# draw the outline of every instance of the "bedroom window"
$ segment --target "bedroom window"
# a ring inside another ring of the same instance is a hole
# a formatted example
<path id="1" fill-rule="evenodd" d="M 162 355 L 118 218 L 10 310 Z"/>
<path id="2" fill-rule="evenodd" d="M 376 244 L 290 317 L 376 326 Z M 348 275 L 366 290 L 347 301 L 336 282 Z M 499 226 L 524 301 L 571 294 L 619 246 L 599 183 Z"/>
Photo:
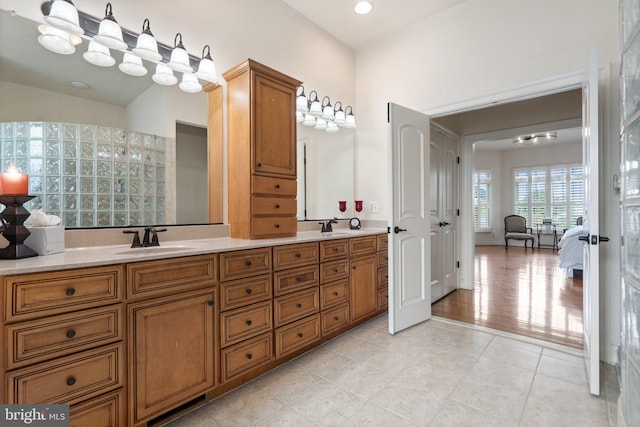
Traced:
<path id="1" fill-rule="evenodd" d="M 484 170 L 473 171 L 473 196 L 474 218 L 474 228 L 476 232 L 489 231 L 491 227 L 491 171 Z"/>
<path id="2" fill-rule="evenodd" d="M 577 218 L 582 216 L 583 204 L 583 174 L 582 167 L 577 165 L 557 166 L 515 169 L 514 174 L 514 213 L 525 217 L 529 225 L 542 222 L 543 218 L 551 218 L 552 222 L 561 228 L 568 228 L 575 225 Z"/>

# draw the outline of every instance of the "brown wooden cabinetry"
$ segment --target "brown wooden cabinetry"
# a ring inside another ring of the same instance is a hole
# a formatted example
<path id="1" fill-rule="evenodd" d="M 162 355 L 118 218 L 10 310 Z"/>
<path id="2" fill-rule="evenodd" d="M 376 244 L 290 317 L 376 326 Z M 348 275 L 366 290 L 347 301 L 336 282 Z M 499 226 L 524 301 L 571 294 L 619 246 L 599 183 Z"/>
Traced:
<path id="1" fill-rule="evenodd" d="M 378 291 L 377 300 L 378 310 L 382 312 L 386 311 L 388 307 L 388 234 L 382 234 L 377 236 L 377 287 Z"/>
<path id="2" fill-rule="evenodd" d="M 322 337 L 329 337 L 348 327 L 350 323 L 349 292 L 349 239 L 320 241 L 320 276 L 321 280 L 320 291 L 321 313 L 320 320 Z"/>
<path id="3" fill-rule="evenodd" d="M 228 216 L 232 237 L 257 239 L 295 235 L 297 231 L 296 216 L 296 134 L 295 105 L 296 89 L 301 82 L 250 59 L 222 74 L 227 82 L 228 160 L 229 188 L 228 196 L 229 204 Z"/>
<path id="4" fill-rule="evenodd" d="M 376 313 L 378 307 L 376 245 L 376 236 L 365 236 L 350 239 L 350 313 L 352 322 L 358 321 Z"/>

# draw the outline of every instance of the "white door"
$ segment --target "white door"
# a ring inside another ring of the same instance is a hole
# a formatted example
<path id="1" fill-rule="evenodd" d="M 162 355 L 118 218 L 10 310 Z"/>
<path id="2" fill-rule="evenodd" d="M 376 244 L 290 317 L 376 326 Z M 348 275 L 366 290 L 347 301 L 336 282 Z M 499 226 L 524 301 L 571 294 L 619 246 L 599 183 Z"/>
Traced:
<path id="1" fill-rule="evenodd" d="M 390 180 L 391 232 L 389 243 L 389 332 L 393 334 L 411 326 L 431 318 L 430 280 L 431 282 L 429 197 L 430 159 L 429 117 L 421 113 L 394 104 L 388 103 L 388 137 L 390 149 Z"/>
<path id="2" fill-rule="evenodd" d="M 599 235 L 599 128 L 598 93 L 598 63 L 597 50 L 593 49 L 590 55 L 589 63 L 583 86 L 583 157 L 584 179 L 584 196 L 583 235 L 579 238 L 585 241 L 583 249 L 583 316 L 584 338 L 584 353 L 585 365 L 589 382 L 590 392 L 595 395 L 600 395 L 599 374 L 600 353 L 599 348 L 599 263 L 600 259 L 599 248 L 600 241 L 609 240 Z"/>
<path id="3" fill-rule="evenodd" d="M 432 125 L 431 130 L 431 174 L 430 189 L 431 249 L 431 301 L 433 302 L 443 297 L 457 288 L 457 249 L 456 245 L 457 221 L 457 193 L 457 141 L 453 138 Z"/>

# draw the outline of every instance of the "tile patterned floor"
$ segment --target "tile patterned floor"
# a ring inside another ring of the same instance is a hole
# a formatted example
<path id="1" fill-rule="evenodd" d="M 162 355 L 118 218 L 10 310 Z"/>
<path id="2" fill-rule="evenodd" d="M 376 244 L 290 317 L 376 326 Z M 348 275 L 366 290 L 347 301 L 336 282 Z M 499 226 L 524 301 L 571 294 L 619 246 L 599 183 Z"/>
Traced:
<path id="1" fill-rule="evenodd" d="M 331 341 L 170 423 L 170 427 L 219 426 L 391 426 L 395 427 L 408 426 L 614 426 L 616 419 L 617 383 L 614 368 L 604 365 L 602 397 L 589 395 L 582 359 L 575 349 L 533 340 L 524 341 L 513 335 L 439 319 L 432 319 L 393 336 L 387 334 L 387 316 L 383 315 Z"/>

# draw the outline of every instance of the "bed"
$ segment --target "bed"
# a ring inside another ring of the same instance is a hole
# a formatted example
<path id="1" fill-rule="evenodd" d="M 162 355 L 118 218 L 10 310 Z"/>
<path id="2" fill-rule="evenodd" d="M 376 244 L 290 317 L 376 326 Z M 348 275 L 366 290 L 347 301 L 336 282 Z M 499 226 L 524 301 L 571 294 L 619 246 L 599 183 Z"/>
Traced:
<path id="1" fill-rule="evenodd" d="M 584 242 L 577 239 L 583 232 L 583 225 L 577 225 L 564 232 L 558 244 L 558 254 L 560 258 L 560 268 L 564 268 L 567 269 L 567 277 L 582 277 L 583 261 L 583 248 Z"/>

